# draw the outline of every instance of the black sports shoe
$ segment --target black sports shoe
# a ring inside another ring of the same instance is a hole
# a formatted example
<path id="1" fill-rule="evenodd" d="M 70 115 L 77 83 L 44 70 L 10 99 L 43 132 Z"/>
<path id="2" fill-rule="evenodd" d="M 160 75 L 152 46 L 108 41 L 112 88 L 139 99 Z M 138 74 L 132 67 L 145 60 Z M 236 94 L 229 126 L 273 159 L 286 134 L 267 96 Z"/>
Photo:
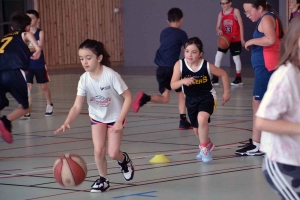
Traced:
<path id="1" fill-rule="evenodd" d="M 118 162 L 118 163 L 121 167 L 121 171 L 123 174 L 125 180 L 128 181 L 132 180 L 134 176 L 134 171 L 135 171 L 131 160 L 126 152 L 123 152 L 123 154 L 125 158 L 123 162 L 122 163 Z"/>
<path id="2" fill-rule="evenodd" d="M 235 80 L 230 84 L 232 85 L 236 85 L 236 86 L 240 85 L 244 85 L 243 84 L 241 77 L 236 77 Z"/>
<path id="3" fill-rule="evenodd" d="M 92 184 L 90 192 L 104 192 L 109 189 L 110 185 L 108 179 L 104 178 L 100 176 L 100 178 L 98 179 Z"/>
<path id="4" fill-rule="evenodd" d="M 24 119 L 30 119 L 31 115 L 32 114 L 28 113 L 26 114 L 21 118 Z"/>
<path id="5" fill-rule="evenodd" d="M 180 130 L 184 130 L 191 129 L 193 128 L 191 124 L 186 120 L 180 120 L 179 127 Z"/>
<path id="6" fill-rule="evenodd" d="M 219 77 L 215 76 L 214 75 L 211 81 L 212 85 L 215 86 L 219 86 Z"/>
<path id="7" fill-rule="evenodd" d="M 258 143 L 254 144 L 252 140 L 253 139 L 249 139 L 249 143 L 244 144 L 241 149 L 236 150 L 235 154 L 245 156 L 243 155 L 248 156 L 259 156 L 264 155 L 264 153 L 260 151 L 259 150 L 259 145 Z"/>

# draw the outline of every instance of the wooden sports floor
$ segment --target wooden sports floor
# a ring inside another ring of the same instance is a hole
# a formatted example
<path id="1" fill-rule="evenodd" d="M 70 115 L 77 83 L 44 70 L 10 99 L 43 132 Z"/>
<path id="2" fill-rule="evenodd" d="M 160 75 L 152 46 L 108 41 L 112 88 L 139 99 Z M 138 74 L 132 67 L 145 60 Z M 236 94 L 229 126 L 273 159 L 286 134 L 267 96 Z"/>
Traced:
<path id="1" fill-rule="evenodd" d="M 279 198 L 269 187 L 261 173 L 261 164 L 264 157 L 239 157 L 234 154 L 241 141 L 247 140 L 251 137 L 252 121 L 252 112 L 251 105 L 253 82 L 253 72 L 251 67 L 244 67 L 243 72 L 243 79 L 244 85 L 240 87 L 231 87 L 231 99 L 225 106 L 221 106 L 222 87 L 216 87 L 219 101 L 210 126 L 210 138 L 217 145 L 213 153 L 213 161 L 208 164 L 196 159 L 199 143 L 192 130 L 178 130 L 179 120 L 176 93 L 172 93 L 170 102 L 164 106 L 150 103 L 141 108 L 139 113 L 128 113 L 121 149 L 130 155 L 136 170 L 134 178 L 130 183 L 125 181 L 116 162 L 108 158 L 109 178 L 111 186 L 110 190 L 104 193 L 89 193 L 92 184 L 99 176 L 94 162 L 90 123 L 86 103 L 82 112 L 73 124 L 71 129 L 62 134 L 54 135 L 53 131 L 63 123 L 75 99 L 78 80 L 84 69 L 62 69 L 49 71 L 51 81 L 49 85 L 51 89 L 54 106 L 54 114 L 50 117 L 45 117 L 45 98 L 35 83 L 33 90 L 33 109 L 30 120 L 18 120 L 13 123 L 13 129 L 14 143 L 10 145 L 0 140 L 0 200 L 32 200 L 36 199 L 55 200 L 87 200 L 98 199 L 145 200 L 149 199 L 166 200 L 182 199 L 187 200 L 275 200 Z M 88 168 L 88 174 L 85 180 L 80 186 L 73 188 L 64 188 L 55 182 L 52 171 L 52 167 L 55 160 L 65 153 L 79 154 L 86 161 Z M 150 94 L 157 93 L 157 85 L 155 77 L 155 67 L 120 67 L 115 69 L 121 74 L 134 96 L 138 91 L 142 90 Z M 159 164 L 153 164 L 148 161 L 157 154 L 164 154 L 171 162 Z M 13 98 L 9 96 L 11 106 L 2 111 L 3 115 L 17 106 Z M 234 68 L 225 68 L 230 76 L 230 81 L 234 80 Z"/>

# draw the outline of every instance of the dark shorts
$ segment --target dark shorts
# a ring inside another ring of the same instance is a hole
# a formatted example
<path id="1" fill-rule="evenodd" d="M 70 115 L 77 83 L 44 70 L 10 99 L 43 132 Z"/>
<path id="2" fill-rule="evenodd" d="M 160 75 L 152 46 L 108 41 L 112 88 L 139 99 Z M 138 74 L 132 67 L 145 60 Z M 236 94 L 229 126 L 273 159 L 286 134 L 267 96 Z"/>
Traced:
<path id="1" fill-rule="evenodd" d="M 103 125 L 107 125 L 108 128 L 114 127 L 112 126 L 116 123 L 114 122 L 109 123 L 105 123 L 92 119 L 94 118 L 90 118 L 91 124 L 92 125 L 100 124 Z M 123 129 L 126 123 L 126 118 L 123 122 Z"/>
<path id="2" fill-rule="evenodd" d="M 272 189 L 285 200 L 291 200 L 300 199 L 300 166 L 294 166 L 280 163 L 272 161 L 265 157 L 262 168 L 263 170 L 263 174 L 266 180 Z"/>
<path id="3" fill-rule="evenodd" d="M 25 74 L 20 70 L 12 70 L 10 71 L 4 71 L 0 72 L 0 105 L 1 111 L 4 107 L 8 106 L 8 101 L 6 97 L 6 93 L 8 92 L 9 93 L 16 99 L 18 103 L 22 105 L 23 109 L 25 109 L 29 108 L 29 98 L 28 89 L 25 77 Z"/>
<path id="4" fill-rule="evenodd" d="M 266 69 L 262 71 L 261 71 L 258 73 L 255 72 L 254 83 L 253 95 L 254 99 L 260 101 L 262 100 L 264 95 L 267 90 L 269 80 L 274 71 L 269 71 Z"/>
<path id="5" fill-rule="evenodd" d="M 171 90 L 171 86 L 170 85 L 173 73 L 173 67 L 158 67 L 156 71 L 156 77 L 159 87 L 159 91 L 162 95 L 164 93 L 165 89 Z M 181 86 L 180 88 L 176 89 L 175 91 L 177 92 L 181 92 L 182 90 Z"/>
<path id="6" fill-rule="evenodd" d="M 225 53 L 227 53 L 228 49 L 230 49 L 231 55 L 233 56 L 240 55 L 242 50 L 242 46 L 240 41 L 238 42 L 232 42 L 229 47 L 230 48 L 225 49 L 218 48 L 218 51 Z"/>
<path id="7" fill-rule="evenodd" d="M 45 68 L 37 69 L 28 69 L 26 75 L 27 83 L 29 83 L 33 84 L 33 80 L 35 76 L 36 79 L 36 82 L 39 84 L 43 84 L 49 82 L 49 78 L 48 73 L 46 68 L 44 67 Z"/>
<path id="8" fill-rule="evenodd" d="M 216 105 L 216 101 L 215 100 L 211 94 L 206 94 L 208 95 L 194 96 L 186 96 L 186 105 L 188 114 L 191 124 L 194 128 L 198 128 L 198 113 L 201 112 L 206 112 L 210 115 L 212 115 Z M 208 120 L 208 123 L 210 123 L 210 117 Z"/>

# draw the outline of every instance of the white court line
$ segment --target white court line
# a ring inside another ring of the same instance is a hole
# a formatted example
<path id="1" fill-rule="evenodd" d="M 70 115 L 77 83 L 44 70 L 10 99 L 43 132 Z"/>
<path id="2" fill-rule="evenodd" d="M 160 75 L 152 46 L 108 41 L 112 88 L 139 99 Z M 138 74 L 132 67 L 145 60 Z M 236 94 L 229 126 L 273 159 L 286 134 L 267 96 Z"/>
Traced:
<path id="1" fill-rule="evenodd" d="M 48 169 L 33 171 L 25 172 L 21 173 L 8 175 L 2 176 L 0 176 L 0 178 L 5 178 L 17 176 L 22 175 L 38 173 L 40 172 L 51 171 L 54 169 L 52 168 L 46 168 Z M 170 153 L 165 153 L 169 155 L 184 153 L 196 151 L 198 151 L 198 149 L 196 149 L 192 150 L 181 151 Z M 218 147 L 215 147 L 215 149 L 221 149 L 233 147 L 236 147 L 236 145 L 232 144 L 231 145 L 227 145 Z M 137 159 L 152 157 L 156 155 L 158 154 L 156 154 L 154 155 L 150 155 L 138 157 L 135 157 L 131 158 L 132 160 Z M 109 163 L 110 162 L 116 162 L 115 160 L 106 161 Z M 96 163 L 87 163 L 89 164 L 85 164 L 88 165 L 93 165 Z"/>

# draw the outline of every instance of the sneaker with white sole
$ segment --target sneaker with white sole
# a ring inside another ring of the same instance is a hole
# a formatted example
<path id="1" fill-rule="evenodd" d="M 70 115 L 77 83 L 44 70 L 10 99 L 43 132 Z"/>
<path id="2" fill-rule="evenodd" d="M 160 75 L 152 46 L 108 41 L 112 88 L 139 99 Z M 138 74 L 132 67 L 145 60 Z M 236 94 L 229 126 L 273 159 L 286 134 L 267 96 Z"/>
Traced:
<path id="1" fill-rule="evenodd" d="M 211 141 L 210 141 L 208 145 L 207 146 L 210 152 L 214 150 L 215 146 Z M 199 147 L 200 151 L 196 157 L 197 159 L 201 159 L 202 157 L 201 148 L 200 144 Z"/>
<path id="2" fill-rule="evenodd" d="M 134 171 L 135 171 L 131 160 L 126 152 L 123 152 L 123 154 L 125 158 L 123 162 L 122 163 L 118 162 L 118 164 L 119 164 L 121 168 L 121 173 L 122 171 L 125 180 L 128 181 L 132 180 L 134 176 Z"/>
<path id="3" fill-rule="evenodd" d="M 249 142 L 243 145 L 241 149 L 236 150 L 235 154 L 243 156 L 261 156 L 265 154 L 259 150 L 260 146 L 260 143 L 258 143 L 254 141 L 251 139 L 249 139 Z"/>
<path id="4" fill-rule="evenodd" d="M 236 77 L 235 79 L 231 84 L 231 85 L 238 86 L 243 85 L 242 78 L 240 77 Z"/>
<path id="5" fill-rule="evenodd" d="M 105 178 L 100 176 L 100 178 L 98 179 L 92 184 L 90 192 L 94 193 L 97 192 L 104 192 L 109 189 L 110 185 L 108 179 Z"/>
<path id="6" fill-rule="evenodd" d="M 32 114 L 28 113 L 26 114 L 21 118 L 24 119 L 30 119 L 31 115 Z"/>
<path id="7" fill-rule="evenodd" d="M 45 116 L 52 116 L 53 112 L 53 104 L 51 103 L 52 104 L 47 104 L 45 114 Z"/>

